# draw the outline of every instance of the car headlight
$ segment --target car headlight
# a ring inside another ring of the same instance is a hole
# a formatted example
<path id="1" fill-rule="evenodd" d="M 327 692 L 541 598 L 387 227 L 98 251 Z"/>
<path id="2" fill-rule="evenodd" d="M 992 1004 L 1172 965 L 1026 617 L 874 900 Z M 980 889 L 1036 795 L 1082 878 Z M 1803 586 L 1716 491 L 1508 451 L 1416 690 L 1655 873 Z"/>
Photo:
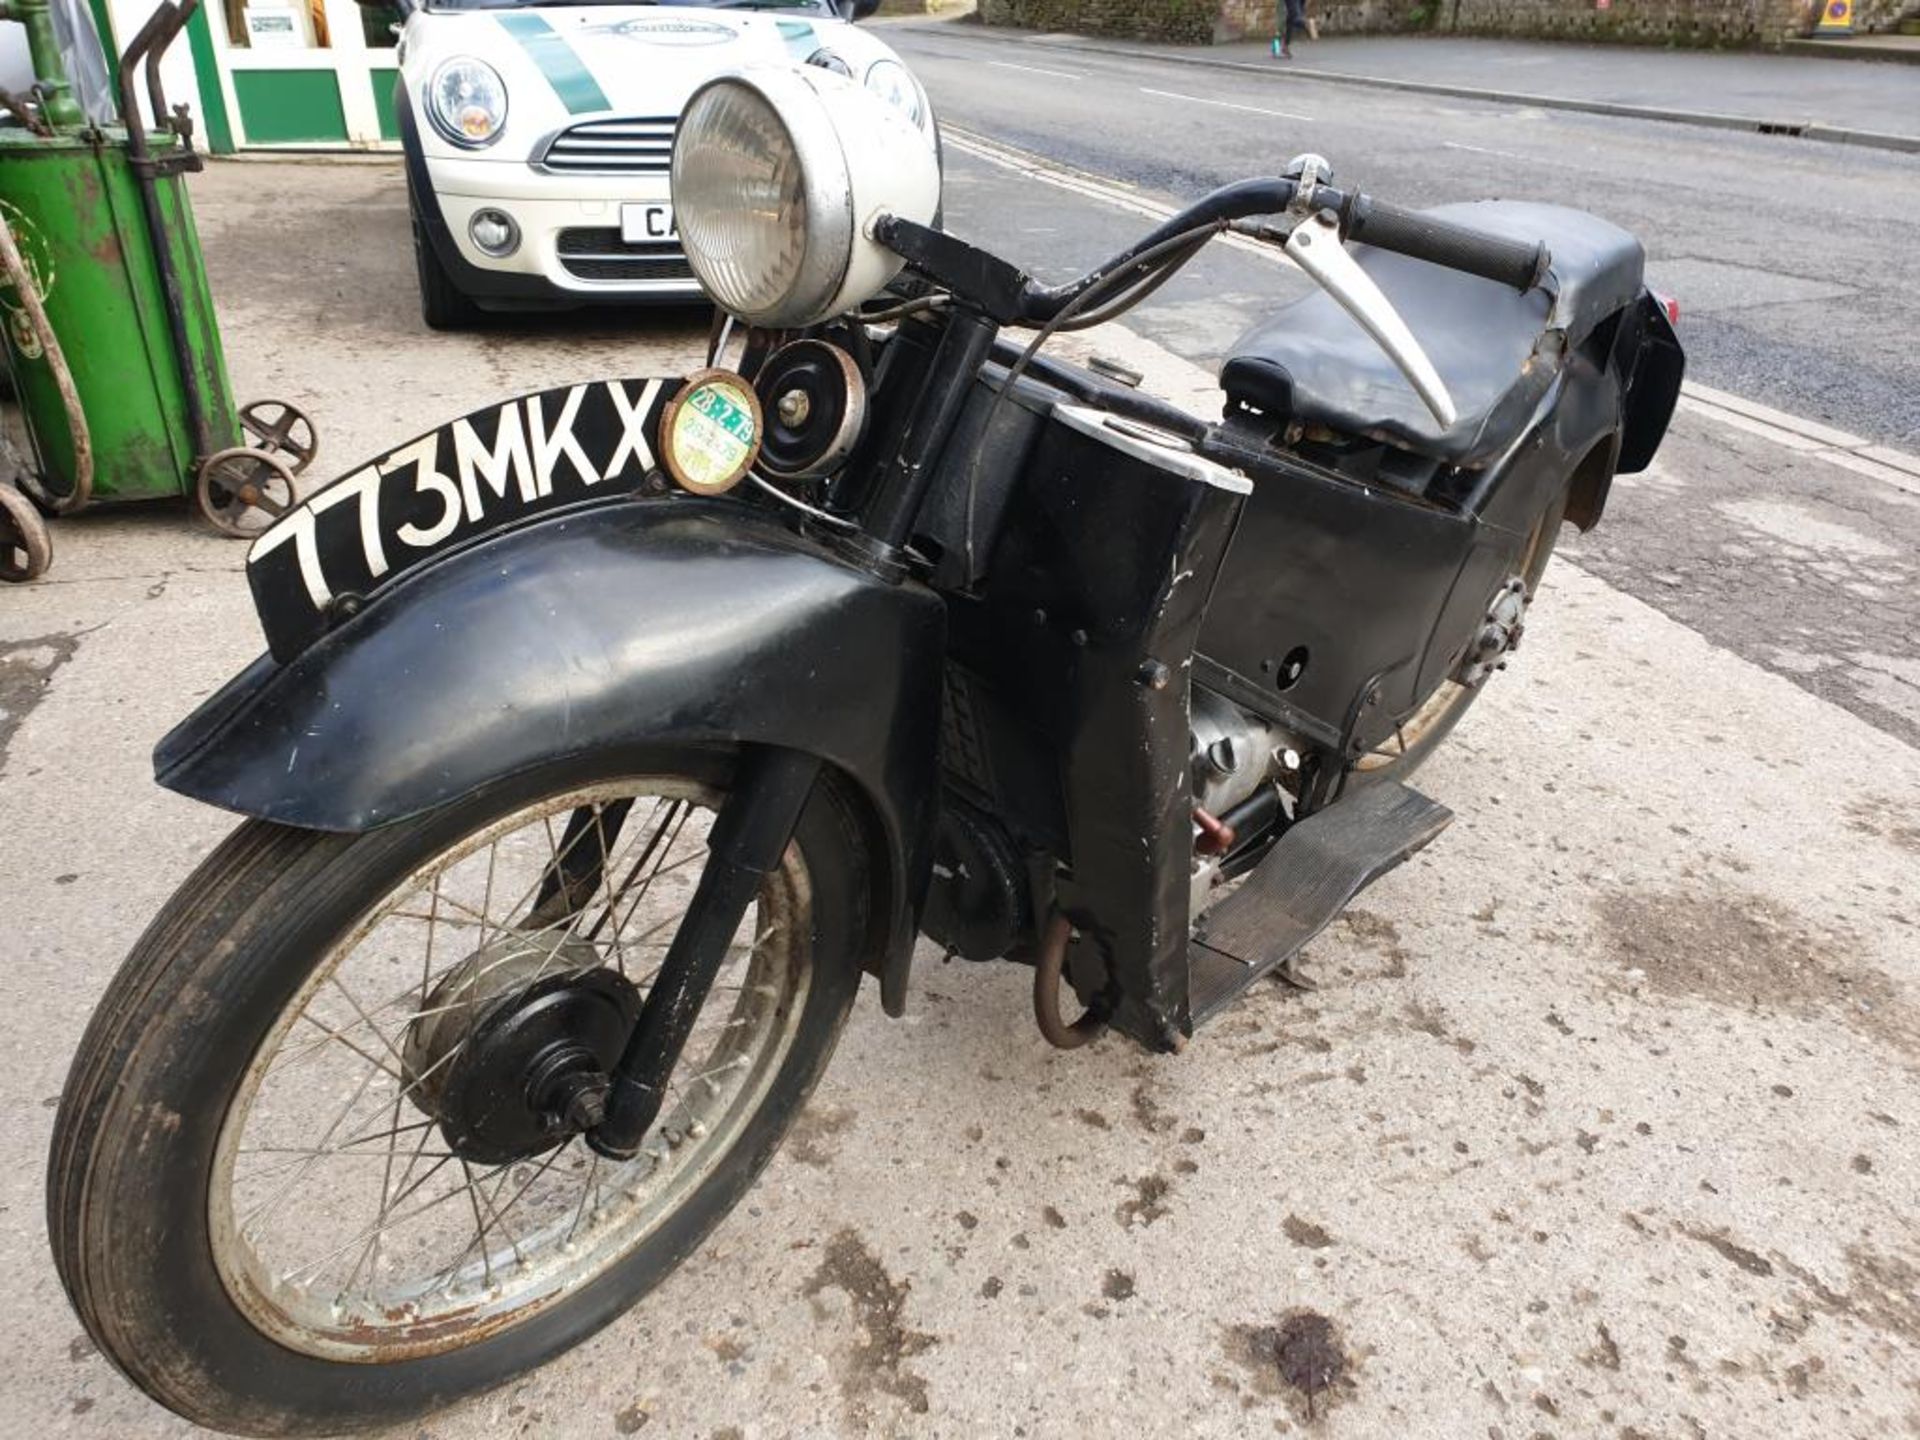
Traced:
<path id="1" fill-rule="evenodd" d="M 457 57 L 442 62 L 433 73 L 427 88 L 427 113 L 436 130 L 452 144 L 465 148 L 480 148 L 495 142 L 505 126 L 508 108 L 506 87 L 497 72 L 483 61 L 469 57 Z"/>
<path id="2" fill-rule="evenodd" d="M 905 114 L 916 125 L 921 124 L 923 109 L 919 88 L 904 65 L 892 59 L 880 59 L 868 68 L 865 79 L 866 87 Z"/>
<path id="3" fill-rule="evenodd" d="M 716 78 L 696 91 L 683 110 L 673 151 L 671 177 L 676 220 L 686 258 L 712 299 L 751 324 L 788 328 L 808 326 L 842 313 L 875 294 L 899 271 L 902 261 L 872 238 L 872 226 L 883 214 L 928 224 L 940 203 L 940 176 L 933 144 L 906 114 L 855 83 L 819 66 L 766 66 Z"/>

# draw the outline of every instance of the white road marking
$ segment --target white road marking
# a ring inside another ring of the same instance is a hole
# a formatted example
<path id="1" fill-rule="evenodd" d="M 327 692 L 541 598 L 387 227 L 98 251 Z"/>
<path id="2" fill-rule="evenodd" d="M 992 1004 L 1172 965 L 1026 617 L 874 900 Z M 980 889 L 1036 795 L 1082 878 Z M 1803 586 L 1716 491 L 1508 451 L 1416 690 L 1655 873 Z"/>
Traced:
<path id="1" fill-rule="evenodd" d="M 1513 152 L 1450 141 L 1443 141 L 1443 148 L 1503 158 L 1525 161 L 1530 158 Z"/>
<path id="2" fill-rule="evenodd" d="M 1033 153 L 996 142 L 962 128 L 942 124 L 942 139 L 949 147 L 1037 181 L 1159 223 L 1177 214 L 1180 208 L 1148 198 L 1123 183 L 1057 163 Z M 1243 236 L 1227 235 L 1217 242 L 1285 268 L 1295 268 L 1278 247 L 1266 245 Z"/>
<path id="3" fill-rule="evenodd" d="M 1075 81 L 1085 78 L 1084 75 L 1000 61 L 989 61 L 985 63 L 993 67 Z"/>
<path id="4" fill-rule="evenodd" d="M 1810 455 L 1908 493 L 1920 496 L 1920 458 L 1689 380 L 1683 384 L 1680 408 L 1773 442 L 1783 448 Z M 955 127 L 943 127 L 943 138 L 951 147 L 1023 176 L 1158 222 L 1171 218 L 1181 208 L 1147 197 L 1130 186 Z M 1279 265 L 1294 268 L 1278 249 L 1238 235 L 1227 235 L 1220 243 Z"/>
<path id="5" fill-rule="evenodd" d="M 1913 495 L 1920 495 L 1920 458 L 1846 432 L 1694 382 L 1685 382 L 1679 407 L 1794 451 L 1814 457 Z"/>
<path id="6" fill-rule="evenodd" d="M 1138 87 L 1143 94 L 1271 117 L 1311 122 L 1313 117 L 1303 114 L 1160 90 L 1147 87 Z"/>

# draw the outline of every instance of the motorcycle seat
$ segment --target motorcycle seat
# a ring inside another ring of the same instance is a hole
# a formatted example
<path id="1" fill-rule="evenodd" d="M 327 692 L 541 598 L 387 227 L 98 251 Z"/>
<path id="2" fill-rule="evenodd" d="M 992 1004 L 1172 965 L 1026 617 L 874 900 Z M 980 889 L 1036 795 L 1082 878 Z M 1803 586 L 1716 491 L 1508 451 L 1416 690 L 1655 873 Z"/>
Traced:
<path id="1" fill-rule="evenodd" d="M 1370 438 L 1449 464 L 1472 468 L 1489 463 L 1517 439 L 1559 368 L 1559 359 L 1642 291 L 1644 253 L 1634 236 L 1586 212 L 1532 202 L 1486 201 L 1440 206 L 1427 213 L 1503 236 L 1546 242 L 1551 254 L 1550 280 L 1525 293 L 1492 281 L 1356 243 L 1348 248 L 1420 340 L 1453 398 L 1459 416 L 1453 425 L 1441 426 L 1386 354 L 1328 294 L 1318 290 L 1275 311 L 1236 341 L 1219 375 L 1232 407 L 1254 411 L 1278 423 L 1297 422 Z"/>

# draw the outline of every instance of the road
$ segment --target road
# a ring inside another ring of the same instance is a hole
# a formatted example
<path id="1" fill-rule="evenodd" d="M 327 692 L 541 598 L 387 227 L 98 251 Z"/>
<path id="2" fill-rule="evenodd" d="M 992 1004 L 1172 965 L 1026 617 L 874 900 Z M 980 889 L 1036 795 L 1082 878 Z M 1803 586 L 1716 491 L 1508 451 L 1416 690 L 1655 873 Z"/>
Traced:
<path id="1" fill-rule="evenodd" d="M 1916 495 L 1840 463 L 1845 453 L 1692 404 L 1655 473 L 1620 492 L 1606 526 L 1550 569 L 1522 654 L 1420 781 L 1461 817 L 1439 843 L 1384 881 L 1304 956 L 1312 994 L 1261 986 L 1178 1057 L 1150 1057 L 1111 1038 L 1066 1055 L 1033 1034 L 1024 970 L 942 963 L 922 945 L 906 1019 L 890 1022 L 866 993 L 793 1137 L 741 1208 L 655 1295 L 593 1340 L 518 1383 L 386 1434 L 382 1440 L 866 1437 L 1381 1437 L 1879 1437 L 1913 1429 L 1920 1380 L 1920 898 L 1920 771 L 1906 637 L 1883 614 L 1912 603 Z M 107 979 L 147 920 L 232 821 L 151 785 L 153 740 L 260 649 L 235 548 L 167 512 L 87 516 L 57 526 L 55 571 L 0 606 L 0 878 L 11 928 L 0 1007 L 0 1265 L 14 1280 L 0 1304 L 0 1413 L 19 1434 L 97 1440 L 194 1435 L 128 1387 L 80 1333 L 46 1258 L 43 1157 L 68 1058 Z M 217 164 L 193 190 L 239 394 L 285 396 L 317 415 L 329 475 L 446 416 L 570 378 L 680 372 L 699 359 L 696 317 L 516 323 L 465 336 L 427 335 L 414 318 L 403 183 L 392 165 Z M 1142 183 L 1132 209 L 1014 171 L 981 142 L 951 155 L 953 222 L 1059 275 L 1118 245 L 1184 178 Z M 1297 283 L 1266 261 L 1223 250 L 1138 317 L 1138 333 L 1094 334 L 1168 395 L 1197 402 L 1238 321 Z M 1049 135 L 971 114 L 967 67 L 916 54 L 949 115 L 978 135 L 1041 150 Z M 1199 106 L 1160 143 L 1201 151 L 1246 117 Z M 1121 145 L 1110 133 L 1061 138 L 1058 154 L 1091 168 Z M 1070 81 L 1017 76 L 1038 115 Z M 1369 184 L 1393 143 L 1340 158 Z M 1193 78 L 1152 88 L 1220 98 Z M 1318 1337 L 1309 1365 L 1282 1340 Z"/>
<path id="2" fill-rule="evenodd" d="M 1090 267 L 1171 207 L 1222 183 L 1273 170 L 1302 148 L 1326 154 L 1344 182 L 1413 205 L 1497 195 L 1579 205 L 1633 229 L 1648 247 L 1650 281 L 1680 298 L 1692 380 L 1869 438 L 1920 450 L 1920 350 L 1894 337 L 1920 332 L 1920 251 L 1896 237 L 1920 222 L 1920 167 L 1914 157 L 1663 124 L 1418 97 L 1049 47 L 1017 46 L 954 25 L 889 27 L 888 35 L 911 60 L 950 130 L 948 226 L 1057 282 Z M 1651 474 L 1622 480 L 1604 526 L 1563 544 L 1595 573 L 1723 645 L 1913 744 L 1920 727 L 1920 477 L 1889 475 L 1894 484 L 1806 456 L 1806 441 L 1762 427 L 1733 428 L 1688 407 Z M 1126 323 L 1176 354 L 1212 371 L 1255 319 L 1309 287 L 1301 275 L 1265 256 L 1217 245 Z M 1850 222 L 1823 228 L 1820 249 L 1836 263 L 1814 263 L 1806 218 L 1787 212 L 1782 196 L 1814 184 Z M 1034 158 L 1067 170 L 1025 173 Z"/>
<path id="3" fill-rule="evenodd" d="M 1189 199 L 1221 183 L 1272 171 L 1303 149 L 1325 154 L 1342 182 L 1407 205 L 1504 196 L 1587 208 L 1636 232 L 1649 249 L 1651 279 L 1681 300 L 1694 379 L 1879 440 L 1920 450 L 1920 352 L 1909 339 L 1920 330 L 1920 251 L 1910 239 L 1920 222 L 1920 164 L 1914 156 L 1662 124 L 1336 86 L 1296 73 L 1266 76 L 1016 43 L 950 25 L 891 25 L 886 32 L 924 80 L 944 121 L 1168 198 Z M 1031 258 L 1071 266 L 1093 256 L 1065 232 Z M 1233 323 L 1205 328 L 1216 353 L 1232 339 Z"/>

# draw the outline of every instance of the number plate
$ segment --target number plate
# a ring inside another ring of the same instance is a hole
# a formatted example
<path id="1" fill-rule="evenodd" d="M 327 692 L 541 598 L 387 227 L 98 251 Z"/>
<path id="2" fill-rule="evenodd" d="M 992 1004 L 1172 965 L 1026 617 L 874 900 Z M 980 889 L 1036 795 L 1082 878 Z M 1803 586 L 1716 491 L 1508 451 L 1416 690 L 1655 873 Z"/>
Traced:
<path id="1" fill-rule="evenodd" d="M 276 660 L 289 660 L 373 594 L 436 555 L 472 542 L 492 531 L 570 504 L 630 493 L 655 469 L 660 416 L 682 381 L 657 378 L 595 382 L 546 390 L 474 412 L 382 455 L 317 492 L 259 536 L 249 552 L 246 574 L 269 647 Z"/>
<path id="2" fill-rule="evenodd" d="M 620 206 L 621 236 L 623 243 L 634 244 L 669 241 L 677 238 L 672 205 L 663 203 L 631 203 Z"/>

